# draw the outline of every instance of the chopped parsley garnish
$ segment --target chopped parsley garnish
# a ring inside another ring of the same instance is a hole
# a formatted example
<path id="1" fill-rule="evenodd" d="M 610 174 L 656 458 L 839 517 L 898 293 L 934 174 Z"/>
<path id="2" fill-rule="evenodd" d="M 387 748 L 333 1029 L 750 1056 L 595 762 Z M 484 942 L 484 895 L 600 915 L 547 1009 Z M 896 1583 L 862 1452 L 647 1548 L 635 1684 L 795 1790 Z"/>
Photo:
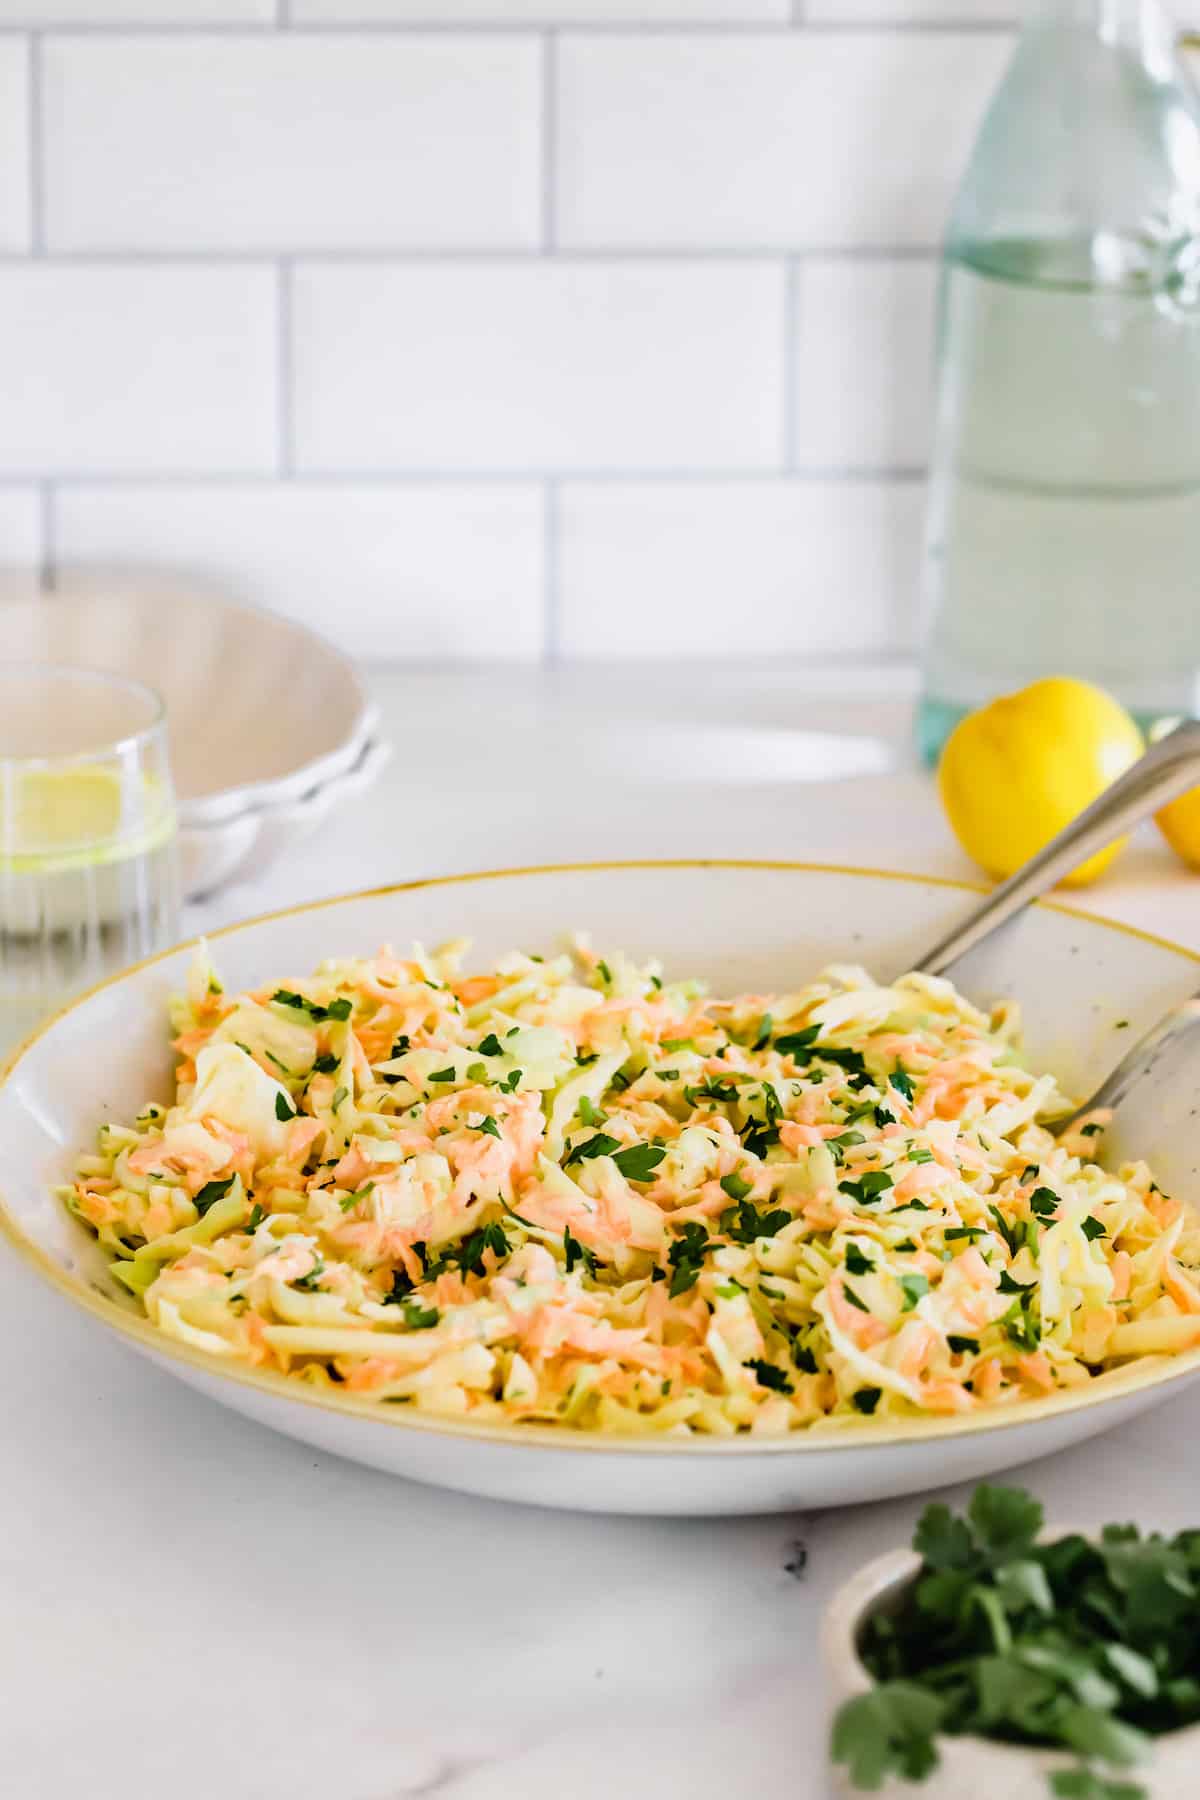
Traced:
<path id="1" fill-rule="evenodd" d="M 753 1053 L 766 1048 L 770 1041 L 771 1033 L 773 1029 L 773 1019 L 769 1012 L 763 1015 L 759 1025 L 758 1031 L 750 1047 Z"/>
<path id="2" fill-rule="evenodd" d="M 321 1022 L 329 1020 L 346 1021 L 352 1014 L 352 1001 L 348 998 L 337 998 L 326 1008 L 293 991 L 278 989 L 271 997 L 273 1003 L 306 1013 L 313 1022 Z"/>
<path id="3" fill-rule="evenodd" d="M 423 1308 L 419 1301 L 403 1298 L 399 1301 L 403 1307 L 405 1322 L 411 1330 L 421 1330 L 433 1328 L 440 1322 L 440 1311 L 435 1307 Z"/>
<path id="4" fill-rule="evenodd" d="M 668 1262 L 673 1272 L 669 1292 L 672 1298 L 678 1297 L 695 1285 L 698 1279 L 706 1252 L 713 1247 L 704 1226 L 695 1222 L 688 1222 L 683 1226 L 680 1237 L 671 1245 L 668 1254 Z"/>
<path id="5" fill-rule="evenodd" d="M 1088 1240 L 1093 1241 L 1108 1236 L 1107 1231 L 1100 1221 L 1090 1214 L 1081 1221 L 1081 1229 Z"/>
<path id="6" fill-rule="evenodd" d="M 814 1374 L 818 1373 L 818 1365 L 814 1353 L 806 1346 L 794 1345 L 792 1351 L 792 1358 L 798 1370 L 804 1373 Z"/>
<path id="7" fill-rule="evenodd" d="M 789 1394 L 794 1393 L 794 1387 L 782 1370 L 762 1359 L 751 1359 L 742 1365 L 753 1370 L 759 1384 L 763 1387 L 780 1393 Z"/>
<path id="8" fill-rule="evenodd" d="M 734 1171 L 719 1180 L 722 1189 L 731 1200 L 737 1202 L 745 1199 L 752 1192 L 752 1183 L 745 1180 Z"/>
<path id="9" fill-rule="evenodd" d="M 979 1340 L 974 1337 L 956 1334 L 947 1334 L 947 1345 L 952 1354 L 979 1354 Z"/>
<path id="10" fill-rule="evenodd" d="M 792 1221 L 792 1215 L 783 1208 L 761 1211 L 750 1201 L 743 1199 L 735 1206 L 724 1210 L 720 1216 L 720 1229 L 737 1244 L 750 1245 L 759 1239 L 773 1237 Z"/>
<path id="11" fill-rule="evenodd" d="M 251 1212 L 244 1228 L 249 1233 L 254 1233 L 267 1216 L 265 1209 L 256 1201 L 252 1207 Z"/>
<path id="12" fill-rule="evenodd" d="M 344 1197 L 340 1203 L 340 1209 L 344 1214 L 360 1201 L 368 1197 L 373 1192 L 375 1185 L 374 1181 L 369 1181 L 360 1188 Z"/>
<path id="13" fill-rule="evenodd" d="M 410 1048 L 410 1037 L 406 1034 L 399 1034 L 392 1044 L 390 1055 L 394 1058 L 406 1053 Z"/>
<path id="14" fill-rule="evenodd" d="M 202 1218 L 215 1203 L 229 1193 L 237 1178 L 235 1174 L 223 1180 L 214 1180 L 203 1185 L 194 1196 L 193 1203 Z"/>
<path id="15" fill-rule="evenodd" d="M 435 1261 L 426 1265 L 426 1275 L 431 1278 L 449 1268 L 457 1267 L 465 1274 L 473 1274 L 481 1276 L 485 1274 L 484 1255 L 489 1249 L 498 1258 L 509 1255 L 511 1246 L 500 1222 L 493 1222 L 471 1233 L 455 1248 L 449 1248 Z"/>
<path id="16" fill-rule="evenodd" d="M 305 1275 L 295 1278 L 291 1285 L 306 1291 L 316 1291 L 325 1266 L 322 1258 L 318 1254 L 312 1269 Z"/>
<path id="17" fill-rule="evenodd" d="M 881 1397 L 882 1389 L 875 1387 L 865 1387 L 855 1391 L 852 1397 L 852 1401 L 857 1410 L 866 1415 L 870 1415 L 874 1413 Z"/>
<path id="18" fill-rule="evenodd" d="M 851 1305 L 867 1314 L 870 1310 L 866 1303 L 844 1281 L 842 1285 L 845 1297 Z"/>
<path id="19" fill-rule="evenodd" d="M 404 1304 L 412 1293 L 415 1283 L 404 1268 L 398 1267 L 393 1271 L 391 1291 L 383 1298 L 382 1304 Z"/>
<path id="20" fill-rule="evenodd" d="M 1046 1186 L 1038 1186 L 1030 1197 L 1029 1202 L 1031 1210 L 1040 1218 L 1049 1218 L 1056 1212 L 1060 1204 L 1060 1197 Z"/>
<path id="21" fill-rule="evenodd" d="M 627 1180 L 642 1183 L 649 1182 L 667 1153 L 664 1147 L 642 1143 L 618 1151 L 612 1158 L 616 1166 Z"/>
<path id="22" fill-rule="evenodd" d="M 783 1056 L 801 1057 L 806 1055 L 815 1043 L 820 1034 L 820 1025 L 813 1025 L 792 1033 L 780 1036 L 775 1039 L 775 1049 Z"/>
<path id="23" fill-rule="evenodd" d="M 874 1267 L 874 1263 L 855 1243 L 849 1243 L 846 1248 L 845 1263 L 848 1272 L 854 1275 L 862 1275 L 870 1273 Z"/>
<path id="24" fill-rule="evenodd" d="M 594 1253 L 573 1236 L 569 1226 L 565 1228 L 563 1241 L 566 1273 L 570 1274 L 578 1263 L 582 1262 L 585 1271 L 592 1277 L 596 1276 L 597 1260 Z"/>
<path id="25" fill-rule="evenodd" d="M 914 1095 L 912 1079 L 902 1067 L 898 1065 L 890 1077 L 890 1085 L 911 1105 Z"/>
<path id="26" fill-rule="evenodd" d="M 297 1117 L 297 1111 L 284 1093 L 280 1092 L 276 1095 L 274 1108 L 276 1119 L 281 1122 L 288 1122 Z"/>
<path id="27" fill-rule="evenodd" d="M 957 1226 L 947 1228 L 944 1232 L 944 1236 L 947 1241 L 965 1240 L 974 1241 L 986 1235 L 985 1231 L 981 1227 Z"/>
<path id="28" fill-rule="evenodd" d="M 523 1073 L 520 1069 L 513 1069 L 507 1077 L 498 1084 L 499 1091 L 511 1094 L 516 1092 Z"/>
<path id="29" fill-rule="evenodd" d="M 326 1074 L 334 1072 L 339 1067 L 339 1058 L 331 1053 L 325 1052 L 320 1054 L 314 1059 L 313 1068 L 313 1074 Z"/>
<path id="30" fill-rule="evenodd" d="M 738 1087 L 733 1079 L 710 1078 L 702 1085 L 685 1087 L 685 1097 L 689 1104 L 695 1104 L 698 1099 L 710 1099 L 719 1103 L 728 1103 L 737 1101 L 740 1097 Z"/>
<path id="31" fill-rule="evenodd" d="M 611 985 L 613 979 L 610 967 L 602 958 L 595 964 L 596 972 L 606 985 Z"/>
<path id="32" fill-rule="evenodd" d="M 444 1083 L 453 1082 L 456 1078 L 456 1072 L 453 1066 L 436 1071 L 431 1071 L 428 1076 L 428 1081 L 432 1083 Z"/>
<path id="33" fill-rule="evenodd" d="M 839 1183 L 839 1191 L 844 1193 L 861 1205 L 870 1205 L 875 1203 L 883 1193 L 892 1188 L 894 1184 L 891 1174 L 884 1170 L 869 1171 L 856 1181 L 847 1180 Z"/>
<path id="34" fill-rule="evenodd" d="M 478 1053 L 483 1056 L 492 1057 L 504 1054 L 503 1047 L 495 1033 L 488 1034 L 481 1042 L 478 1047 Z"/>
<path id="35" fill-rule="evenodd" d="M 923 1274 L 913 1272 L 902 1274 L 899 1278 L 899 1283 L 904 1295 L 903 1311 L 912 1310 L 920 1299 L 930 1291 L 930 1283 Z"/>
<path id="36" fill-rule="evenodd" d="M 1030 1164 L 1023 1169 L 1019 1178 L 1020 1183 L 1024 1185 L 1033 1180 L 1036 1180 L 1040 1173 L 1040 1166 L 1035 1164 Z"/>
<path id="37" fill-rule="evenodd" d="M 564 1169 L 575 1163 L 590 1160 L 602 1156 L 609 1156 L 620 1149 L 620 1140 L 606 1133 L 598 1131 L 594 1135 L 571 1146 L 563 1161 Z"/>
<path id="38" fill-rule="evenodd" d="M 496 1119 L 490 1115 L 485 1115 L 481 1120 L 477 1128 L 480 1132 L 485 1133 L 500 1140 L 501 1134 Z"/>

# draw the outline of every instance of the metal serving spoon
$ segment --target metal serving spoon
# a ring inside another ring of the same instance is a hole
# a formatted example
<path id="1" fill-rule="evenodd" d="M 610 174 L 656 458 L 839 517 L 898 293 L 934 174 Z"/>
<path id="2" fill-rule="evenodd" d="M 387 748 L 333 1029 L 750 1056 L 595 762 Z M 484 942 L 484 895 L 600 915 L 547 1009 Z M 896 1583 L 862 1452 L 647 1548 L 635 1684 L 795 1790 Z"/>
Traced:
<path id="1" fill-rule="evenodd" d="M 1095 801 L 1013 875 L 996 887 L 944 938 L 913 965 L 928 974 L 944 974 L 954 962 L 993 933 L 1078 866 L 1176 797 L 1200 783 L 1200 721 L 1186 721 L 1157 743 Z M 1060 1120 L 1042 1121 L 1057 1134 L 1095 1108 L 1114 1108 L 1167 1045 L 1200 1027 L 1200 992 L 1171 1010 L 1133 1045 L 1085 1105 Z"/>

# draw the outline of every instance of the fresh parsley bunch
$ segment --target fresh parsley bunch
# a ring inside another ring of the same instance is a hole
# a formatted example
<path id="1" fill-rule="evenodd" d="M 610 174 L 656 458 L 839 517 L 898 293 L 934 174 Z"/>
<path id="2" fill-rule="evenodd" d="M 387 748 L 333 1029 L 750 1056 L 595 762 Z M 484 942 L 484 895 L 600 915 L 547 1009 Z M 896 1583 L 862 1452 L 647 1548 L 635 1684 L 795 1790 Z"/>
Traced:
<path id="1" fill-rule="evenodd" d="M 965 1734 L 1078 1752 L 1078 1765 L 1054 1773 L 1049 1790 L 1061 1800 L 1145 1800 L 1144 1789 L 1114 1773 L 1146 1758 L 1154 1737 L 1200 1720 L 1200 1531 L 1186 1531 L 1170 1539 L 1111 1524 L 1093 1541 L 1077 1534 L 1039 1545 L 1043 1507 L 1023 1489 L 980 1485 L 963 1517 L 938 1504 L 925 1509 L 912 1540 L 923 1564 L 897 1611 L 872 1613 L 861 1636 L 860 1653 L 877 1686 L 842 1706 L 833 1724 L 832 1753 L 862 1790 L 878 1789 L 889 1774 L 918 1782 L 936 1766 L 938 1734 Z"/>

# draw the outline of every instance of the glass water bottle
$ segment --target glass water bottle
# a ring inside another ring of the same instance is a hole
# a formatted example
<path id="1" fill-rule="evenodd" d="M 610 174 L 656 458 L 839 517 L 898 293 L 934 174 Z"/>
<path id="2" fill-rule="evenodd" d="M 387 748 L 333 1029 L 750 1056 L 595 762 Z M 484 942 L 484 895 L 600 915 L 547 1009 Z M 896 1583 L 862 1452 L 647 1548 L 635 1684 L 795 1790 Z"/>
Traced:
<path id="1" fill-rule="evenodd" d="M 1094 680 L 1117 695 L 1140 719 L 1200 712 L 1200 108 L 1157 0 L 1036 0 L 1008 71 L 985 121 L 954 209 L 944 253 L 935 434 L 923 585 L 923 678 L 917 736 L 930 761 L 964 712 L 1043 675 L 1068 674 Z"/>

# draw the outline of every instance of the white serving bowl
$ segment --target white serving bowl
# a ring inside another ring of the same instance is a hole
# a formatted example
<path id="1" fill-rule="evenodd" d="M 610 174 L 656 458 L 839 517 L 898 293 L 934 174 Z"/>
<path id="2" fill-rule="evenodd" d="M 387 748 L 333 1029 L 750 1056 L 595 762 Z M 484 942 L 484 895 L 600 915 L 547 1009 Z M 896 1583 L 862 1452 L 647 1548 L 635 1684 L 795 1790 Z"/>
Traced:
<path id="1" fill-rule="evenodd" d="M 158 1334 L 111 1278 L 96 1244 L 50 1193 L 104 1118 L 127 1119 L 149 1098 L 170 1095 L 165 1000 L 182 985 L 191 956 L 185 945 L 111 980 L 55 1017 L 16 1054 L 0 1084 L 0 1225 L 29 1263 L 65 1297 L 142 1353 L 225 1405 L 302 1440 L 382 1469 L 463 1491 L 583 1510 L 703 1515 L 801 1509 L 894 1496 L 983 1476 L 1084 1440 L 1167 1398 L 1200 1373 L 1200 1353 L 1140 1362 L 1059 1397 L 964 1417 L 822 1429 L 779 1439 L 615 1439 L 539 1426 L 474 1426 L 359 1400 L 328 1397 L 287 1378 L 221 1363 Z M 469 935 L 481 962 L 515 946 L 546 951 L 574 928 L 639 957 L 662 953 L 671 974 L 699 973 L 719 992 L 787 990 L 831 960 L 869 960 L 886 977 L 906 967 L 962 913 L 971 889 L 919 877 L 791 864 L 640 863 L 508 872 L 413 883 L 289 910 L 214 934 L 213 949 L 227 987 L 238 989 L 305 974 L 325 957 Z M 1134 1035 L 1196 986 L 1196 956 L 1176 946 L 1065 908 L 1042 905 L 961 963 L 959 983 L 975 999 L 1017 996 L 1024 1004 L 1030 1055 L 1058 1072 L 1069 1089 L 1086 1093 Z M 1200 1191 L 1200 1125 L 1195 1114 L 1196 1071 L 1177 1061 L 1129 1097 L 1111 1132 L 1115 1155 L 1145 1154 L 1168 1190 L 1187 1197 Z"/>
<path id="2" fill-rule="evenodd" d="M 890 1776 L 881 1787 L 868 1791 L 878 1800 L 1052 1800 L 1050 1780 L 1054 1771 L 1075 1767 L 1080 1759 L 1070 1752 L 1008 1744 L 967 1735 L 938 1738 L 939 1765 L 924 1781 L 915 1785 Z M 896 1550 L 875 1558 L 839 1589 L 828 1606 L 822 1624 L 822 1652 L 831 1716 L 842 1703 L 870 1690 L 874 1684 L 858 1653 L 860 1634 L 870 1614 L 896 1606 L 918 1572 L 921 1558 L 910 1550 Z M 1128 1771 L 1124 1777 L 1142 1788 L 1149 1800 L 1194 1800 L 1200 1784 L 1200 1726 L 1191 1726 L 1156 1739 L 1152 1759 Z M 867 1792 L 852 1782 L 844 1765 L 835 1765 L 833 1776 L 836 1792 L 846 1800 L 866 1800 Z M 1057 1526 L 1042 1532 L 1042 1541 L 1053 1541 L 1081 1527 Z"/>
<path id="3" fill-rule="evenodd" d="M 319 799 L 330 784 L 359 775 L 358 787 L 377 774 L 384 752 L 370 750 L 376 715 L 352 661 L 304 626 L 201 587 L 170 582 L 158 575 L 70 575 L 61 590 L 0 601 L 0 636 L 7 659 L 67 662 L 135 677 L 158 692 L 166 704 L 179 813 L 184 889 L 189 899 L 212 892 L 236 873 L 258 872 L 322 818 L 340 795 Z"/>

